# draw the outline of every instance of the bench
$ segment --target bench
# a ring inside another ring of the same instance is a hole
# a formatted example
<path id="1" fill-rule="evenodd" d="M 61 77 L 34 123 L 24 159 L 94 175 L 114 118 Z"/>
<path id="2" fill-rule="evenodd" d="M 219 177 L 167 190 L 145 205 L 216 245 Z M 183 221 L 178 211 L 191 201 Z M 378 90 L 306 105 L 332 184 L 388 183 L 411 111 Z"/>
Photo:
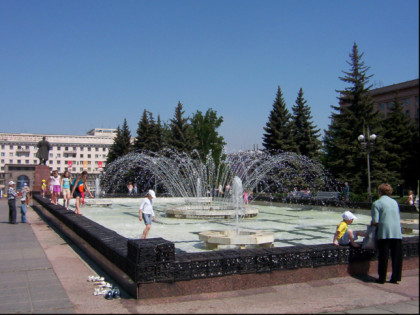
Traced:
<path id="1" fill-rule="evenodd" d="M 316 194 L 315 199 L 320 200 L 326 200 L 335 199 L 339 199 L 340 193 L 338 192 L 332 192 L 322 191 L 318 191 Z"/>

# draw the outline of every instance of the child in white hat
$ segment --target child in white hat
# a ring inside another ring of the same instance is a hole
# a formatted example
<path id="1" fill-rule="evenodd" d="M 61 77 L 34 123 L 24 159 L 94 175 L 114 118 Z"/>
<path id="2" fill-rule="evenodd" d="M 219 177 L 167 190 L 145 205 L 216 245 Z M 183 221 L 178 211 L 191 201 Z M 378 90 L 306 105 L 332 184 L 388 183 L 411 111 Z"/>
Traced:
<path id="1" fill-rule="evenodd" d="M 361 231 L 353 231 L 348 227 L 353 221 L 353 220 L 358 218 L 351 212 L 347 211 L 342 214 L 343 220 L 339 224 L 334 235 L 333 244 L 338 246 L 339 245 L 347 245 L 351 244 L 354 247 L 360 247 L 360 245 L 356 244 L 354 240 L 357 240 L 358 236 L 366 236 L 366 233 Z"/>

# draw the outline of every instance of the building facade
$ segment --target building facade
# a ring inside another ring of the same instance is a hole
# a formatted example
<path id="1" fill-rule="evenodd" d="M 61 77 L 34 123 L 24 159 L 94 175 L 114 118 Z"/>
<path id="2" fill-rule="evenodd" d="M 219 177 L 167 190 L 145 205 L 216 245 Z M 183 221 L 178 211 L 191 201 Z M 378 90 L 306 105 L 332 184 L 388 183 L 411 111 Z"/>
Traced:
<path id="1" fill-rule="evenodd" d="M 85 170 L 89 172 L 89 187 L 92 187 L 94 180 L 98 177 L 105 165 L 110 146 L 112 145 L 116 134 L 116 129 L 95 128 L 91 130 L 84 136 L 72 135 L 56 135 L 34 134 L 12 133 L 0 133 L 0 189 L 7 189 L 8 182 L 13 179 L 17 184 L 17 190 L 25 182 L 31 187 L 31 179 L 27 174 L 30 169 L 32 170 L 40 162 L 35 153 L 38 151 L 37 144 L 45 136 L 47 141 L 51 144 L 52 148 L 49 152 L 49 158 L 46 165 L 52 170 L 57 170 L 60 174 L 67 170 L 74 176 Z"/>
<path id="2" fill-rule="evenodd" d="M 403 106 L 403 112 L 408 116 L 415 120 L 418 125 L 419 121 L 419 79 L 414 79 L 416 80 L 412 80 L 400 83 L 382 87 L 371 90 L 370 93 L 374 101 L 375 108 L 386 118 L 392 107 L 393 102 L 398 99 Z"/>

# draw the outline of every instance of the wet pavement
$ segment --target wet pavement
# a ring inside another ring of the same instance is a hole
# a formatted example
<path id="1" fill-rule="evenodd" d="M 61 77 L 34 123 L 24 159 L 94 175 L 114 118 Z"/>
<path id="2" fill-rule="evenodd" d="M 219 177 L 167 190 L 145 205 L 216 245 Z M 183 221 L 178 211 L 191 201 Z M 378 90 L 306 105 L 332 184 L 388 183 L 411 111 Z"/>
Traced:
<path id="1" fill-rule="evenodd" d="M 137 300 L 130 297 L 122 290 L 120 299 L 107 300 L 102 296 L 93 296 L 95 284 L 87 281 L 89 275 L 105 276 L 105 280 L 115 285 L 114 281 L 64 236 L 44 222 L 32 208 L 28 207 L 27 219 L 29 223 L 9 224 L 7 200 L 3 198 L 0 203 L 0 313 L 161 313 L 290 313 L 303 314 L 308 313 L 351 314 L 355 313 L 382 314 L 419 314 L 419 269 L 404 270 L 402 281 L 398 284 L 378 284 L 373 281 L 375 274 L 361 278 L 349 277 L 340 277 L 314 281 L 243 290 L 201 294 L 177 297 Z M 18 221 L 20 221 L 20 211 L 18 211 Z M 17 201 L 18 210 L 21 202 Z"/>

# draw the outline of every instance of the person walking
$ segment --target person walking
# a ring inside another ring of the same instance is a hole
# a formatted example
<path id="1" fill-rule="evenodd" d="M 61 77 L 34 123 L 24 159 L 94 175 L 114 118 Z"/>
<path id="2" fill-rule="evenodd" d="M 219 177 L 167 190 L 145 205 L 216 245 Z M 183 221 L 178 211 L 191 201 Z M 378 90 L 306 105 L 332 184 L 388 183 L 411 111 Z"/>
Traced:
<path id="1" fill-rule="evenodd" d="M 144 220 L 146 227 L 143 231 L 141 238 L 142 239 L 146 239 L 150 230 L 152 222 L 152 220 L 155 221 L 155 217 L 153 209 L 153 199 L 156 198 L 155 192 L 153 190 L 149 190 L 147 193 L 146 197 L 143 201 L 140 206 L 139 213 L 139 221 L 140 221 Z"/>
<path id="2" fill-rule="evenodd" d="M 9 224 L 18 224 L 16 221 L 16 198 L 17 194 L 14 188 L 15 187 L 15 183 L 12 181 L 11 181 L 7 184 L 9 185 L 8 190 L 7 199 L 8 197 L 9 216 Z"/>
<path id="3" fill-rule="evenodd" d="M 57 170 L 55 170 L 53 171 L 52 182 L 53 189 L 52 193 L 52 197 L 51 201 L 54 205 L 58 205 L 58 200 L 60 196 L 61 188 L 61 179 L 59 175 Z"/>
<path id="4" fill-rule="evenodd" d="M 391 253 L 392 265 L 392 274 L 389 282 L 396 284 L 401 281 L 403 257 L 402 246 L 402 238 L 399 206 L 397 202 L 390 197 L 393 191 L 391 185 L 384 183 L 378 186 L 379 199 L 372 204 L 371 213 L 372 220 L 371 225 L 377 227 L 376 238 L 377 238 L 378 258 L 378 273 L 379 277 L 375 282 L 383 284 L 386 280 L 389 252 Z"/>
<path id="5" fill-rule="evenodd" d="M 80 207 L 81 199 L 85 196 L 81 194 L 85 192 L 83 191 L 87 191 L 91 197 L 92 198 L 94 198 L 90 191 L 88 186 L 87 183 L 87 178 L 88 174 L 87 171 L 83 171 L 72 183 L 73 189 L 72 187 L 71 195 L 76 199 L 75 202 L 75 214 L 82 215 L 80 211 Z"/>
<path id="6" fill-rule="evenodd" d="M 65 170 L 61 178 L 61 189 L 63 196 L 63 206 L 66 207 L 66 210 L 69 210 L 69 204 L 71 196 L 70 193 L 70 175 L 68 170 Z"/>

